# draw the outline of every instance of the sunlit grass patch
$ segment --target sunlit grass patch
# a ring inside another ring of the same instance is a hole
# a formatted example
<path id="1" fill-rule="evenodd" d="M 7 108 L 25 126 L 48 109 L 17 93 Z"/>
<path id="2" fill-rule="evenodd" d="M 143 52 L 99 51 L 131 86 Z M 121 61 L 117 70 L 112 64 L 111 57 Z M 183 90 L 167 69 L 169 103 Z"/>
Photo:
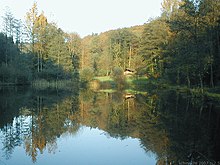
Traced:
<path id="1" fill-rule="evenodd" d="M 126 89 L 125 92 L 128 93 L 135 94 L 139 94 L 146 95 L 148 93 L 145 91 L 141 91 L 133 89 Z"/>
<path id="2" fill-rule="evenodd" d="M 126 77 L 125 80 L 126 83 L 125 88 L 128 89 L 136 88 L 136 86 L 141 86 L 146 85 L 150 82 L 148 82 L 148 78 L 146 77 L 128 76 L 130 77 Z M 103 76 L 101 77 L 95 77 L 94 80 L 98 81 L 100 84 L 100 88 L 103 89 L 115 88 L 117 83 L 114 80 L 111 76 Z"/>
<path id="3" fill-rule="evenodd" d="M 109 76 L 104 76 L 100 77 L 95 77 L 94 80 L 99 80 L 100 82 L 111 81 L 115 81 Z"/>
<path id="4" fill-rule="evenodd" d="M 112 89 L 102 89 L 97 92 L 109 93 L 113 93 L 117 91 L 118 90 Z"/>
<path id="5" fill-rule="evenodd" d="M 146 77 L 137 77 L 133 76 L 131 77 L 126 77 L 126 82 L 129 83 L 147 83 L 145 82 L 149 79 Z M 101 82 L 110 81 L 114 81 L 112 77 L 108 76 L 102 76 L 100 77 L 95 77 L 94 80 L 99 80 Z"/>

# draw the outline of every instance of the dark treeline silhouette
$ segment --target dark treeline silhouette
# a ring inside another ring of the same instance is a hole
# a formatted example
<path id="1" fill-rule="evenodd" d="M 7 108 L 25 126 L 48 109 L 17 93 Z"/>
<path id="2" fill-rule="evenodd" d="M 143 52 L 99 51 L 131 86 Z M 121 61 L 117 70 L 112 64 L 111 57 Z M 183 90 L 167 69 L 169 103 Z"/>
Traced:
<path id="1" fill-rule="evenodd" d="M 70 73 L 66 73 L 62 68 L 58 66 L 51 60 L 50 59 L 46 60 L 41 60 L 44 65 L 44 71 L 37 73 L 35 69 L 33 67 L 33 63 L 35 63 L 37 59 L 35 55 L 30 52 L 29 53 L 21 52 L 17 45 L 13 42 L 13 38 L 12 37 L 8 37 L 2 33 L 0 33 L 0 43 L 1 47 L 0 54 L 0 83 L 7 84 L 15 84 L 19 85 L 24 84 L 30 84 L 33 80 L 38 79 L 44 79 L 50 81 L 50 80 L 61 79 L 68 79 L 71 77 Z"/>
<path id="2" fill-rule="evenodd" d="M 161 62 L 161 66 L 164 66 L 163 73 L 171 82 L 178 84 L 185 84 L 189 87 L 194 86 L 199 86 L 203 89 L 204 85 L 212 87 L 219 85 L 220 79 L 219 69 L 220 69 L 219 63 L 220 61 L 220 33 L 220 14 L 219 9 L 220 5 L 220 1 L 216 0 L 200 0 L 196 1 L 190 0 L 183 0 L 178 3 L 173 3 L 176 1 L 173 1 L 172 8 L 168 8 L 168 3 L 165 1 L 163 5 L 163 13 L 161 17 L 162 21 L 166 23 L 169 36 L 168 40 L 160 45 L 160 48 L 165 46 L 163 50 L 163 55 L 160 60 Z"/>
<path id="3" fill-rule="evenodd" d="M 12 37 L 8 37 L 2 33 L 0 33 L 0 79 L 0 83 L 9 83 L 24 84 L 29 83 L 32 78 L 31 70 L 27 67 L 30 65 L 31 60 L 31 56 L 26 54 L 21 53 L 17 45 L 15 43 L 14 45 L 13 39 Z"/>

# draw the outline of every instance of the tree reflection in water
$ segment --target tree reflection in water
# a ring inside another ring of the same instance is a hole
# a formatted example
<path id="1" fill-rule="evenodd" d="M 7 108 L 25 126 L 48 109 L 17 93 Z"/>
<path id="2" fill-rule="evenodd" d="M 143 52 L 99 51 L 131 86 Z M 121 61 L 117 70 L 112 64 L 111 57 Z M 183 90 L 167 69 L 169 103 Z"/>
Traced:
<path id="1" fill-rule="evenodd" d="M 51 153 L 57 152 L 56 140 L 64 133 L 76 134 L 81 125 L 104 130 L 110 136 L 116 138 L 125 139 L 128 137 L 139 138 L 141 142 L 141 146 L 146 152 L 151 151 L 157 155 L 158 164 L 163 164 L 168 163 L 177 164 L 183 162 L 215 161 L 220 159 L 220 132 L 219 127 L 220 107 L 218 102 L 214 102 L 205 97 L 199 98 L 173 91 L 165 91 L 146 93 L 140 93 L 136 92 L 132 93 L 120 92 L 109 93 L 101 92 L 95 92 L 88 90 L 84 90 L 80 91 L 76 89 L 70 92 L 64 91 L 40 91 L 19 89 L 15 90 L 9 88 L 1 90 L 0 99 L 0 118 L 1 140 L 3 144 L 2 150 L 6 159 L 10 159 L 16 146 L 24 145 L 27 154 L 31 157 L 33 162 L 36 162 L 39 153 L 43 154 L 46 148 Z"/>

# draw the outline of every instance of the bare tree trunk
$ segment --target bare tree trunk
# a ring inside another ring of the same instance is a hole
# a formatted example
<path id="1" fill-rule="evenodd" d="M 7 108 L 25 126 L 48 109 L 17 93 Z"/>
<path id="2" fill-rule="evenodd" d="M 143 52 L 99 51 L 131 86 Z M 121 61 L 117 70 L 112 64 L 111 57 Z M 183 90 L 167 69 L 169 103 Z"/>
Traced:
<path id="1" fill-rule="evenodd" d="M 210 71 L 210 84 L 213 89 L 214 86 L 213 73 L 213 64 L 211 62 Z"/>
<path id="2" fill-rule="evenodd" d="M 201 118 L 203 109 L 203 105 L 201 105 L 200 110 L 199 117 L 199 121 Z"/>
<path id="3" fill-rule="evenodd" d="M 189 71 L 187 67 L 187 79 L 188 87 L 190 88 L 191 87 L 191 83 L 189 75 Z"/>
<path id="4" fill-rule="evenodd" d="M 177 74 L 177 84 L 180 85 L 180 69 L 178 67 Z"/>
<path id="5" fill-rule="evenodd" d="M 6 47 L 6 50 L 5 59 L 6 57 L 5 62 L 7 68 L 8 65 L 8 51 Z"/>
<path id="6" fill-rule="evenodd" d="M 85 52 L 85 48 L 83 46 L 82 54 L 81 65 L 81 69 L 83 69 L 84 65 L 84 58 Z"/>
<path id="7" fill-rule="evenodd" d="M 201 73 L 199 73 L 200 85 L 200 86 L 203 94 L 204 91 L 203 82 L 202 78 Z"/>
<path id="8" fill-rule="evenodd" d="M 132 47 L 130 45 L 129 56 L 129 69 L 131 66 L 131 59 L 132 51 Z"/>
<path id="9" fill-rule="evenodd" d="M 217 46 L 218 52 L 217 50 L 218 53 L 219 58 L 220 56 L 220 41 L 219 40 L 220 38 L 218 30 L 217 31 Z"/>
<path id="10" fill-rule="evenodd" d="M 38 74 L 40 71 L 40 56 L 38 52 L 37 55 L 38 53 L 37 57 L 38 55 L 37 59 L 38 57 L 37 69 Z"/>
<path id="11" fill-rule="evenodd" d="M 43 69 L 43 54 L 41 50 L 40 52 L 40 69 L 41 73 Z"/>
<path id="12" fill-rule="evenodd" d="M 128 108 L 127 115 L 127 119 L 129 123 L 130 115 L 130 103 L 128 99 L 127 104 L 127 110 Z"/>

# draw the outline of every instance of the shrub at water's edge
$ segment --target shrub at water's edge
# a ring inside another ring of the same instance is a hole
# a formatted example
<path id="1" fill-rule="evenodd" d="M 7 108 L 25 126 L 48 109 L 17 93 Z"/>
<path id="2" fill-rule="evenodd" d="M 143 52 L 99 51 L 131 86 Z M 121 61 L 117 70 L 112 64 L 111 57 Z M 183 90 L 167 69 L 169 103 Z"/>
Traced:
<path id="1" fill-rule="evenodd" d="M 126 80 L 124 74 L 123 69 L 119 67 L 115 67 L 113 70 L 113 72 L 112 77 L 116 84 L 116 88 L 120 90 L 125 89 L 126 85 Z"/>

